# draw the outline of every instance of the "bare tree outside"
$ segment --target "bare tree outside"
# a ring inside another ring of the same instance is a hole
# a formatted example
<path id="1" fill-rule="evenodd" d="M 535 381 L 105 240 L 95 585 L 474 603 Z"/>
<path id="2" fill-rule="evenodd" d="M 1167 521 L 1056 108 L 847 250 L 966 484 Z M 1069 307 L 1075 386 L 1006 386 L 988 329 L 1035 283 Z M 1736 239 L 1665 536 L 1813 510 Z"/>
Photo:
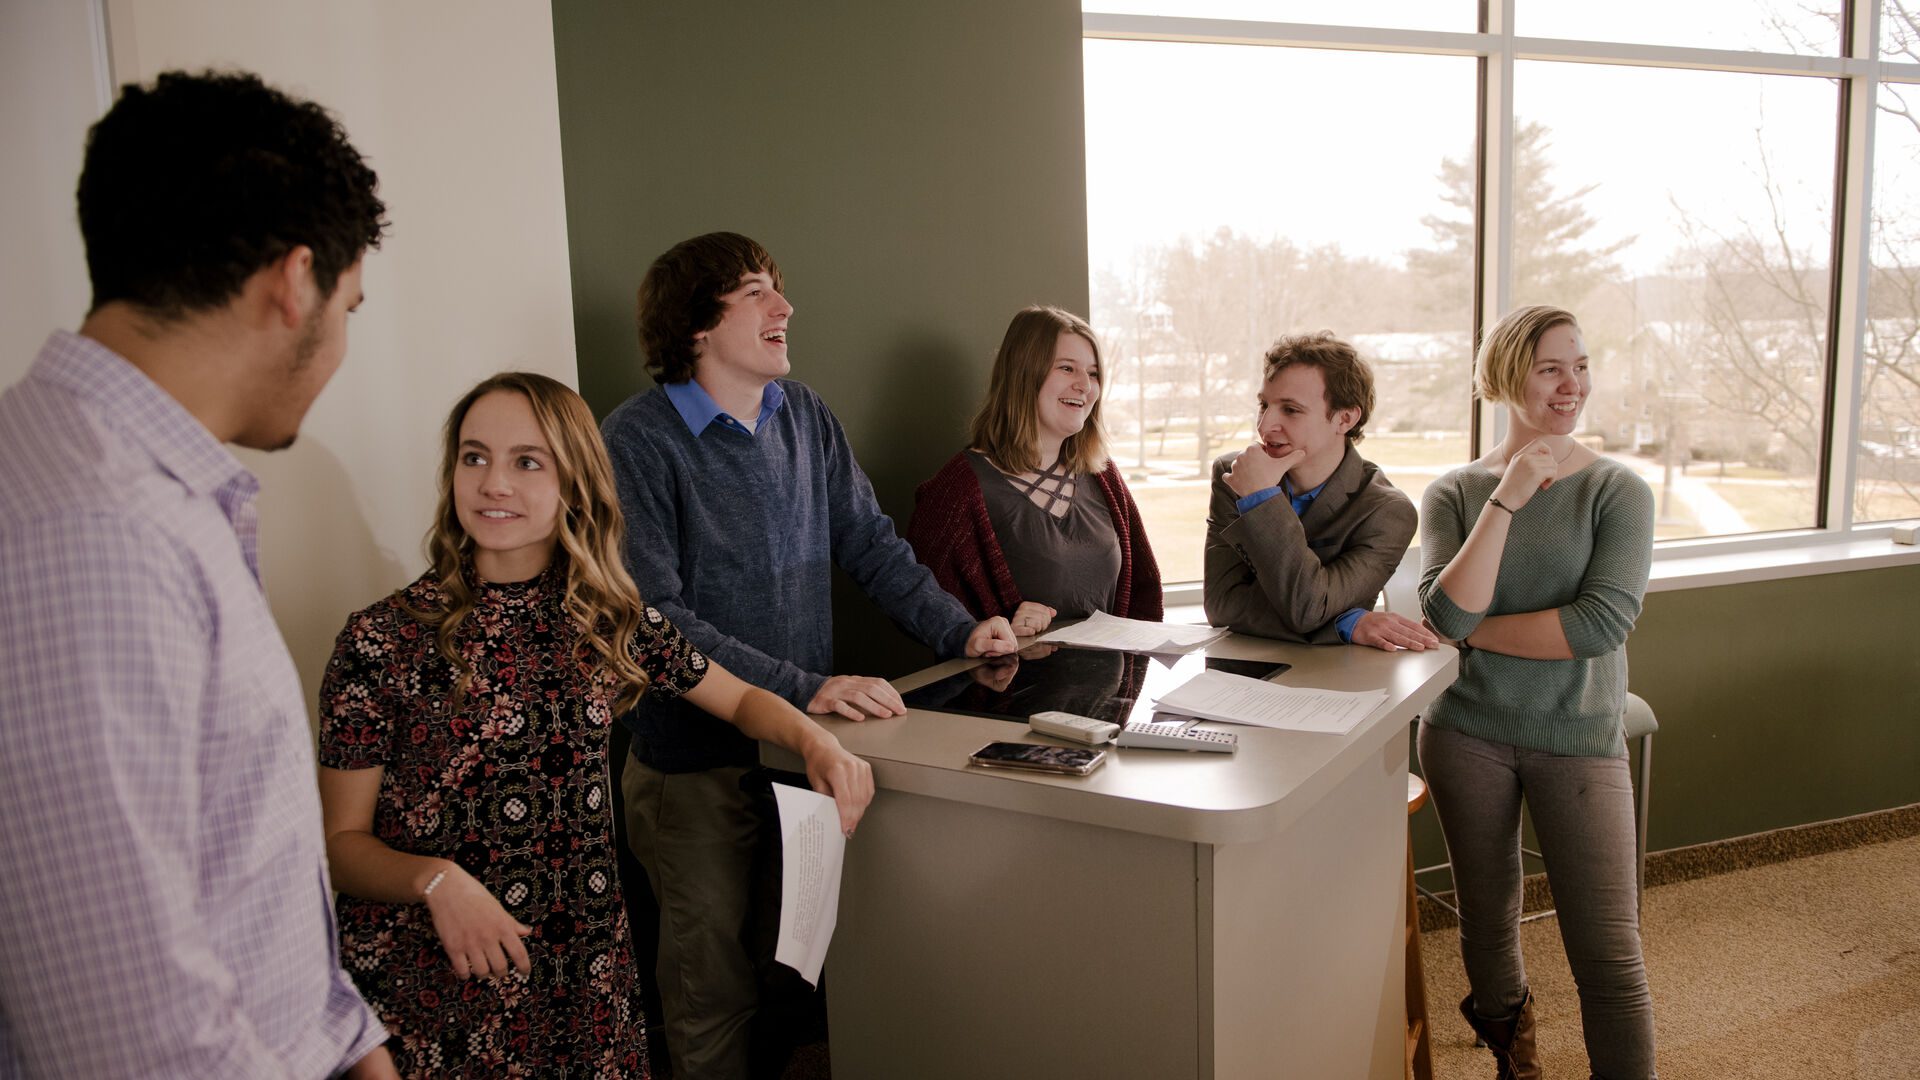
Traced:
<path id="1" fill-rule="evenodd" d="M 1090 40 L 1088 75 L 1090 234 L 1095 239 L 1092 318 L 1106 345 L 1111 433 L 1170 583 L 1198 578 L 1210 460 L 1249 441 L 1261 354 L 1277 335 L 1328 329 L 1353 342 L 1374 365 L 1380 401 L 1361 450 L 1416 500 L 1432 478 L 1467 461 L 1477 224 L 1470 82 L 1448 59 L 1379 54 Z M 1638 471 L 1659 493 L 1659 537 L 1682 538 L 1805 528 L 1817 524 L 1830 344 L 1836 78 L 1523 60 L 1517 62 L 1511 259 L 1513 303 L 1558 303 L 1580 316 L 1597 383 L 1580 436 Z M 1853 444 L 1855 521 L 1920 517 L 1920 84 L 1882 81 L 1876 141 L 1867 324 L 1858 364 L 1861 412 Z M 1817 5 L 1783 4 L 1741 29 L 1697 19 L 1702 45 L 1837 56 L 1839 17 Z M 1907 0 L 1882 0 L 1882 52 L 1889 59 L 1920 64 L 1920 28 Z M 1581 13 L 1599 40 L 1633 41 L 1653 6 Z M 1424 93 L 1359 101 L 1319 93 L 1332 77 L 1359 94 L 1396 81 Z M 1138 93 L 1136 71 L 1165 61 L 1169 75 L 1150 96 Z M 1403 143 L 1425 147 L 1427 168 L 1410 165 Z"/>

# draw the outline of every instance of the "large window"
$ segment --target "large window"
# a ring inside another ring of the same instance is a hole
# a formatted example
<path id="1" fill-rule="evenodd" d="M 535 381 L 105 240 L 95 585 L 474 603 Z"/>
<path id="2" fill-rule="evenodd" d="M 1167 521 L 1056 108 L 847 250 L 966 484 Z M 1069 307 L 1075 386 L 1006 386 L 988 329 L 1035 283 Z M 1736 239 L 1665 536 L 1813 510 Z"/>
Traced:
<path id="1" fill-rule="evenodd" d="M 1515 180 L 1512 300 L 1566 306 L 1581 318 L 1597 384 L 1584 417 L 1586 437 L 1638 470 L 1658 496 L 1656 537 L 1675 538 L 1806 528 L 1816 526 L 1831 287 L 1829 270 L 1838 88 L 1832 79 L 1522 60 L 1515 68 Z M 1558 192 L 1536 191 L 1540 171 L 1567 179 Z"/>
<path id="2" fill-rule="evenodd" d="M 1920 111 L 1920 37 L 1903 3 L 1885 0 L 1885 11 L 1778 0 L 1636 0 L 1598 7 L 1555 0 L 1487 0 L 1475 5 L 1143 0 L 1087 0 L 1084 22 L 1092 318 L 1110 349 L 1108 423 L 1169 583 L 1199 578 L 1211 459 L 1249 442 L 1261 353 L 1277 335 L 1331 328 L 1373 361 L 1381 399 L 1362 451 L 1416 500 L 1434 476 L 1474 458 L 1499 435 L 1497 411 L 1475 413 L 1470 354 L 1480 329 L 1521 303 L 1558 303 L 1581 317 L 1596 375 L 1581 437 L 1636 469 L 1657 492 L 1661 540 L 1794 542 L 1920 514 Z"/>
<path id="3" fill-rule="evenodd" d="M 1884 84 L 1877 118 L 1872 213 L 1871 275 L 1867 293 L 1867 327 L 1862 341 L 1861 418 L 1856 446 L 1854 507 L 1857 520 L 1871 522 L 1920 517 L 1920 111 L 1920 86 Z"/>
<path id="4" fill-rule="evenodd" d="M 1471 209 L 1475 63 L 1469 58 L 1094 40 L 1086 45 L 1090 261 L 1094 278 L 1093 320 L 1108 344 L 1106 417 L 1167 582 L 1199 579 L 1212 459 L 1250 443 L 1263 354 L 1278 333 L 1335 328 L 1366 350 L 1379 372 L 1379 404 L 1363 445 L 1416 500 L 1427 481 L 1466 456 L 1470 400 L 1455 391 L 1470 369 L 1473 283 L 1471 229 L 1457 230 L 1441 220 Z M 1455 173 L 1450 185 L 1435 182 L 1443 167 Z"/>
<path id="5" fill-rule="evenodd" d="M 1826 5 L 1788 0 L 1614 0 L 1604 3 L 1575 3 L 1564 0 L 1518 0 L 1513 7 L 1518 34 L 1534 37 L 1592 40 L 1724 50 L 1745 50 L 1838 56 L 1840 43 L 1839 0 Z"/>

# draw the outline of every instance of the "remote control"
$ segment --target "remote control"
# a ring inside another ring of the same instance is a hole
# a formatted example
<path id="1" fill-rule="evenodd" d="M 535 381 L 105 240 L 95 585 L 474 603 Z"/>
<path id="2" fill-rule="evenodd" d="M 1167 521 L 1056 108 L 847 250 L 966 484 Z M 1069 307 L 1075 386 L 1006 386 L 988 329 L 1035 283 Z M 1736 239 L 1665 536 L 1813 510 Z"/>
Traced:
<path id="1" fill-rule="evenodd" d="M 1074 714 L 1057 711 L 1046 711 L 1034 714 L 1030 718 L 1031 729 L 1035 732 L 1089 745 L 1097 745 L 1109 742 L 1120 729 L 1117 725 Z"/>
<path id="2" fill-rule="evenodd" d="M 1237 750 L 1238 738 L 1236 734 L 1195 728 L 1199 721 L 1191 718 L 1173 718 L 1159 721 L 1136 721 L 1128 723 L 1119 733 L 1116 742 L 1120 747 L 1131 747 L 1232 753 Z"/>

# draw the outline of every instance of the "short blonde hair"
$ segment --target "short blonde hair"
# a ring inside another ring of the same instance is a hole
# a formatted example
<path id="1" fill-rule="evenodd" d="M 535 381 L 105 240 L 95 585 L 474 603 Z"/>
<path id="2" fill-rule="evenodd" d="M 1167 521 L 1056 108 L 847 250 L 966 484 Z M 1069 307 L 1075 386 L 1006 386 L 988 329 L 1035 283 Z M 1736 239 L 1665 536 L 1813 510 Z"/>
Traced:
<path id="1" fill-rule="evenodd" d="M 1478 391 L 1484 399 L 1495 402 L 1511 403 L 1522 399 L 1524 384 L 1531 368 L 1538 343 L 1547 330 L 1562 324 L 1571 325 L 1578 334 L 1579 328 L 1576 318 L 1565 309 L 1544 305 L 1532 305 L 1512 311 L 1497 322 L 1485 336 L 1475 362 Z"/>
<path id="2" fill-rule="evenodd" d="M 1061 334 L 1073 334 L 1085 340 L 1093 352 L 1095 368 L 1103 375 L 1100 346 L 1088 322 L 1069 312 L 1052 306 L 1033 306 L 1021 310 L 1012 319 L 994 361 L 987 396 L 971 425 L 970 442 L 1001 469 L 1015 472 L 1037 470 L 1050 463 L 1038 461 L 1038 428 L 1037 405 L 1040 389 L 1050 373 Z M 1100 410 L 1106 394 L 1097 397 L 1081 430 L 1065 440 L 1058 455 L 1070 473 L 1101 473 L 1109 462 Z"/>

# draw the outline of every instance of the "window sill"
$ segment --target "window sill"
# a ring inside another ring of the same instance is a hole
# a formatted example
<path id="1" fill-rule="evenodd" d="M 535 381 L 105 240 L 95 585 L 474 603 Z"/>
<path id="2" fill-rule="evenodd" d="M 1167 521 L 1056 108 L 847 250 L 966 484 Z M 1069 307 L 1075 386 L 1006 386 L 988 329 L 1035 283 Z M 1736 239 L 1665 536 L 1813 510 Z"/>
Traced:
<path id="1" fill-rule="evenodd" d="M 1850 538 L 1822 537 L 1815 542 L 1693 552 L 1680 548 L 1657 549 L 1647 592 L 1663 592 L 1909 565 L 1920 566 L 1920 546 L 1895 544 L 1888 530 L 1872 535 L 1855 534 Z"/>
<path id="2" fill-rule="evenodd" d="M 1903 566 L 1920 566 L 1920 545 L 1895 544 L 1891 538 L 1891 525 L 1863 527 L 1846 537 L 1811 532 L 1740 541 L 1669 542 L 1656 547 L 1647 592 L 1663 592 Z M 1166 622 L 1205 624 L 1202 583 L 1188 582 L 1165 586 Z M 1406 556 L 1417 567 L 1419 550 L 1413 547 Z"/>

